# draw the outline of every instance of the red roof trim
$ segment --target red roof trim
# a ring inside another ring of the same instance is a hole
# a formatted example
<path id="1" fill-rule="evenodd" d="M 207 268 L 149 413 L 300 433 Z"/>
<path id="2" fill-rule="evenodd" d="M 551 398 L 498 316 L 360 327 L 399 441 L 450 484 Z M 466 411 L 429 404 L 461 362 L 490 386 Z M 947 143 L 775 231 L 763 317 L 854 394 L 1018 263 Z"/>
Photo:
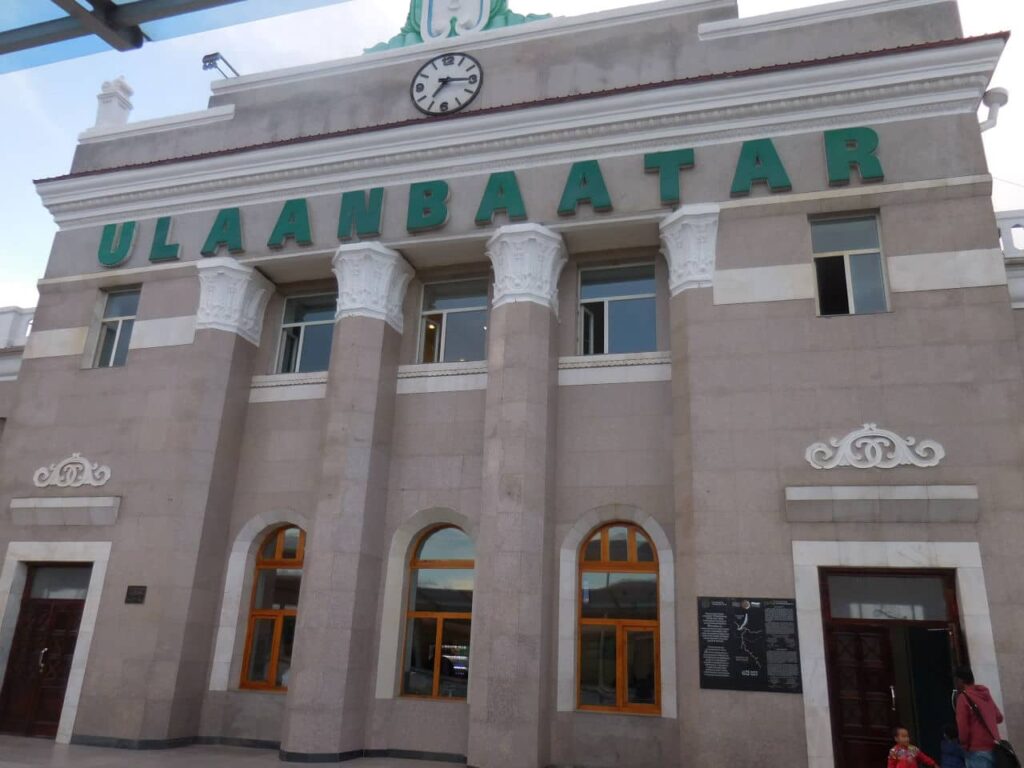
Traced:
<path id="1" fill-rule="evenodd" d="M 1011 32 L 1005 31 L 978 36 L 922 43 L 879 50 L 845 54 L 818 59 L 813 59 L 722 73 L 716 73 L 669 80 L 504 105 L 439 117 L 421 117 L 389 123 L 284 139 L 190 155 L 78 172 L 37 180 L 36 183 L 42 183 L 199 160 L 277 147 L 394 129 L 431 121 L 470 119 L 478 116 L 599 98 L 717 80 L 753 76 L 787 70 L 794 70 L 888 55 L 949 47 L 998 39 L 1009 40 Z"/>

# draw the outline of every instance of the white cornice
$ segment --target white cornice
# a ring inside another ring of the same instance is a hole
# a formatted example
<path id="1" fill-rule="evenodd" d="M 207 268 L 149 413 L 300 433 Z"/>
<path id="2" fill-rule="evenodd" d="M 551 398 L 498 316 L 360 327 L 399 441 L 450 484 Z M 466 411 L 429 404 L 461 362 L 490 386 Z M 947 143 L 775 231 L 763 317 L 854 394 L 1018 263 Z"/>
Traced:
<path id="1" fill-rule="evenodd" d="M 181 114 L 168 117 L 141 121 L 121 126 L 100 128 L 90 128 L 79 135 L 79 144 L 89 144 L 145 135 L 200 126 L 233 119 L 236 105 L 230 104 L 205 110 Z"/>
<path id="2" fill-rule="evenodd" d="M 381 52 L 332 61 L 294 67 L 213 82 L 210 87 L 215 97 L 258 89 L 290 85 L 317 78 L 351 75 L 356 72 L 412 62 L 417 62 L 449 50 L 468 50 L 477 51 L 521 43 L 523 37 L 529 37 L 530 41 L 563 35 L 586 36 L 605 28 L 621 29 L 623 25 L 678 15 L 720 9 L 736 11 L 736 0 L 664 0 L 664 1 L 570 17 L 559 17 L 447 39 Z"/>
<path id="3" fill-rule="evenodd" d="M 717 144 L 754 137 L 811 132 L 841 125 L 878 123 L 975 111 L 1005 43 L 1001 38 L 739 77 L 717 79 L 469 117 L 459 121 L 433 122 L 160 165 L 39 182 L 36 188 L 61 228 L 94 225 L 120 219 L 166 215 L 321 194 L 367 185 L 403 184 L 442 175 L 446 178 L 569 162 L 576 159 L 633 155 L 664 148 Z"/>
<path id="4" fill-rule="evenodd" d="M 945 4 L 951 0 L 844 0 L 785 11 L 755 16 L 703 23 L 699 25 L 698 32 L 701 40 L 710 40 L 749 34 L 764 33 L 838 20 L 842 20 L 918 7 Z"/>

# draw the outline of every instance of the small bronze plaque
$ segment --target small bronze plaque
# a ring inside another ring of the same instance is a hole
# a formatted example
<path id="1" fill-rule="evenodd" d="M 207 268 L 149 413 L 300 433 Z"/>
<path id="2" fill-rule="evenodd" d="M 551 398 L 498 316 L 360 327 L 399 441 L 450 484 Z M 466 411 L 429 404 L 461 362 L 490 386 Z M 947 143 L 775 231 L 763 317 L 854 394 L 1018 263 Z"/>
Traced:
<path id="1" fill-rule="evenodd" d="M 128 586 L 125 599 L 125 604 L 144 604 L 146 599 L 147 587 L 145 586 Z"/>

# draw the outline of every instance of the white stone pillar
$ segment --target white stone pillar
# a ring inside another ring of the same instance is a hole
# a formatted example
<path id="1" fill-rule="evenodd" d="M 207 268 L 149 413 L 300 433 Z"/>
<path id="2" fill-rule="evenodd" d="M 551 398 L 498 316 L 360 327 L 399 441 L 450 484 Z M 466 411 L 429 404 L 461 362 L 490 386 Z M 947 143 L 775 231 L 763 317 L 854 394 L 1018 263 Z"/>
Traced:
<path id="1" fill-rule="evenodd" d="M 212 329 L 235 333 L 258 347 L 260 340 L 266 307 L 274 290 L 274 284 L 253 268 L 240 264 L 231 257 L 212 257 L 197 262 L 200 284 L 200 298 L 196 321 L 196 330 Z"/>
<path id="2" fill-rule="evenodd" d="M 554 585 L 553 553 L 549 549 L 553 520 L 550 466 L 555 456 L 555 408 L 557 400 L 557 281 L 568 257 L 561 236 L 535 223 L 504 226 L 489 241 L 487 251 L 495 270 L 494 299 L 489 325 L 487 389 L 471 648 L 469 703 L 470 709 L 469 764 L 483 768 L 535 768 L 548 763 L 551 712 L 549 692 L 555 669 L 545 648 L 553 634 L 549 611 Z"/>
<path id="3" fill-rule="evenodd" d="M 107 81 L 102 84 L 101 92 L 97 96 L 97 112 L 95 128 L 115 128 L 125 126 L 128 122 L 129 116 L 133 108 L 131 100 L 134 91 L 121 76 L 120 76 L 112 81 Z"/>
<path id="4" fill-rule="evenodd" d="M 662 251 L 668 263 L 670 288 L 673 298 L 686 290 L 712 286 L 715 268 L 719 214 L 720 208 L 717 204 L 685 205 L 662 221 L 660 228 Z"/>

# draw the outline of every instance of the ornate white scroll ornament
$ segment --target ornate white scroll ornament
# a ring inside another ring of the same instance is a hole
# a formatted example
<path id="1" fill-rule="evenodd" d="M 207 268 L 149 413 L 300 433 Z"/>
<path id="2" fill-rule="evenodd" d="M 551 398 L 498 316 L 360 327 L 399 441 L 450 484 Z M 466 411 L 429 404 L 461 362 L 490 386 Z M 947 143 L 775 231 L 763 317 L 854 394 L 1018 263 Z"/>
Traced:
<path id="1" fill-rule="evenodd" d="M 879 429 L 876 424 L 868 423 L 841 438 L 831 438 L 828 444 L 822 442 L 814 443 L 806 449 L 805 458 L 811 466 L 817 469 L 830 469 L 839 466 L 848 466 L 860 469 L 875 468 L 888 469 L 903 465 L 911 465 L 923 468 L 937 466 L 946 455 L 942 445 L 933 440 L 923 440 L 919 442 L 913 437 L 903 437 L 889 430 Z"/>
<path id="2" fill-rule="evenodd" d="M 63 488 L 75 488 L 87 485 L 95 487 L 101 487 L 109 481 L 111 474 L 110 467 L 89 461 L 76 452 L 69 457 L 48 467 L 40 467 L 33 475 L 34 486 L 41 488 L 52 486 Z"/>

